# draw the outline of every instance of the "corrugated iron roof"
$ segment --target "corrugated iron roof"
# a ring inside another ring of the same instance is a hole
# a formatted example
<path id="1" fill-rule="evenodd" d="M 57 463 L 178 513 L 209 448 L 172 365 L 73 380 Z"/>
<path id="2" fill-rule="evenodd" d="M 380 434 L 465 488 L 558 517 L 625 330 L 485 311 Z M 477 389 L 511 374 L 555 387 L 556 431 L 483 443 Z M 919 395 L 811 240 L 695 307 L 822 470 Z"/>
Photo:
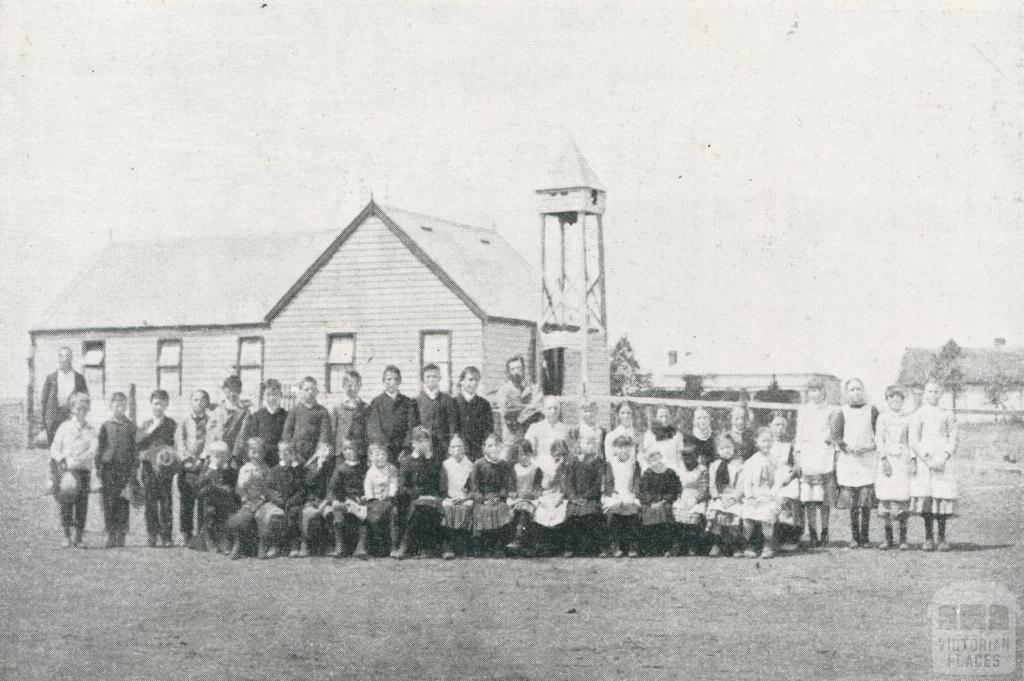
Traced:
<path id="1" fill-rule="evenodd" d="M 228 326 L 262 323 L 328 249 L 340 247 L 338 230 L 207 238 L 111 243 L 47 309 L 32 330 L 91 329 L 180 326 Z M 533 320 L 540 285 L 534 285 L 534 272 L 524 259 L 496 232 L 392 208 L 380 209 L 371 202 L 360 214 L 365 217 L 379 210 L 405 233 L 488 316 Z"/>
<path id="2" fill-rule="evenodd" d="M 1024 385 L 1024 347 L 1003 347 L 963 347 L 959 363 L 964 375 L 964 382 L 970 384 L 986 384 L 997 378 L 1003 378 L 1019 385 Z M 940 349 L 918 348 L 906 348 L 902 360 L 898 381 L 899 385 L 922 387 L 927 380 Z"/>
<path id="3" fill-rule="evenodd" d="M 518 252 L 494 230 L 467 225 L 383 205 L 380 209 L 397 224 L 488 316 L 524 320 L 534 320 L 538 314 L 540 302 L 540 283 L 534 270 Z"/>

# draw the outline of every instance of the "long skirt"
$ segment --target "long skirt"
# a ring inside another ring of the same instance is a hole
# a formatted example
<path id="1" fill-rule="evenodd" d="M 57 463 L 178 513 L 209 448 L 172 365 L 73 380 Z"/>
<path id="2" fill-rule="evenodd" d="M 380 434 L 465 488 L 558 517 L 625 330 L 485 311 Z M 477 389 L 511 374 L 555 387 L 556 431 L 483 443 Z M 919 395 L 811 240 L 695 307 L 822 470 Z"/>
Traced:
<path id="1" fill-rule="evenodd" d="M 468 531 L 472 529 L 473 523 L 473 514 L 474 502 L 470 499 L 466 499 L 457 501 L 450 499 L 445 499 L 442 503 L 442 526 L 449 529 L 455 530 Z"/>
<path id="2" fill-rule="evenodd" d="M 502 501 L 484 502 L 474 504 L 473 511 L 473 530 L 475 534 L 499 529 L 510 523 L 512 519 L 512 513 L 508 505 Z"/>

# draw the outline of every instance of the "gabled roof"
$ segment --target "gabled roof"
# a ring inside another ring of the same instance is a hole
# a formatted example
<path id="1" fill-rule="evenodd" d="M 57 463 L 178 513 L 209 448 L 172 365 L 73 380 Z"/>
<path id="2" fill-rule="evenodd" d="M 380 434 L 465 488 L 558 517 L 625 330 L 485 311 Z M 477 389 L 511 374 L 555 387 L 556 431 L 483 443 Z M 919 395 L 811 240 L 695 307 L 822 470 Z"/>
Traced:
<path id="1" fill-rule="evenodd" d="M 338 231 L 321 231 L 308 233 L 260 234 L 207 238 L 111 243 L 48 308 L 34 326 L 34 330 L 134 328 L 139 327 L 224 326 L 261 323 L 269 309 L 306 269 L 313 258 L 330 244 Z"/>
<path id="2" fill-rule="evenodd" d="M 344 230 L 249 235 L 241 237 L 111 243 L 100 255 L 46 311 L 32 330 L 105 329 L 153 327 L 207 327 L 261 324 L 271 321 L 369 216 L 378 216 L 399 239 L 481 318 L 495 317 L 529 321 L 535 319 L 539 285 L 529 264 L 496 232 L 396 209 L 383 209 L 371 201 Z"/>
<path id="3" fill-rule="evenodd" d="M 960 362 L 960 367 L 964 375 L 964 382 L 968 384 L 986 384 L 997 378 L 1003 378 L 1018 385 L 1024 385 L 1024 347 L 963 347 Z M 922 387 L 927 380 L 940 349 L 918 348 L 906 348 L 902 359 L 900 372 L 897 383 L 905 386 Z"/>
<path id="4" fill-rule="evenodd" d="M 604 188 L 577 145 L 573 141 L 549 170 L 543 187 L 538 191 L 554 189 L 589 188 L 604 191 Z"/>

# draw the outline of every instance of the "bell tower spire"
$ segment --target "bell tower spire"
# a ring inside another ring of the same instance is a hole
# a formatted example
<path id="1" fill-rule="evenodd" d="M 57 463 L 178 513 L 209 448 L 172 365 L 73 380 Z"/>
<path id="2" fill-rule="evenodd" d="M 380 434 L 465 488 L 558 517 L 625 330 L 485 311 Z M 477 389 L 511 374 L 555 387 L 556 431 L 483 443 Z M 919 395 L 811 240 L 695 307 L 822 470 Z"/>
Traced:
<path id="1" fill-rule="evenodd" d="M 541 245 L 542 267 L 540 331 L 546 373 L 549 377 L 555 366 L 561 375 L 556 383 L 570 391 L 576 384 L 581 397 L 597 394 L 607 394 L 609 379 L 608 375 L 606 287 L 603 227 L 606 191 L 576 143 L 570 143 L 551 168 L 542 188 L 537 190 L 541 225 Z"/>

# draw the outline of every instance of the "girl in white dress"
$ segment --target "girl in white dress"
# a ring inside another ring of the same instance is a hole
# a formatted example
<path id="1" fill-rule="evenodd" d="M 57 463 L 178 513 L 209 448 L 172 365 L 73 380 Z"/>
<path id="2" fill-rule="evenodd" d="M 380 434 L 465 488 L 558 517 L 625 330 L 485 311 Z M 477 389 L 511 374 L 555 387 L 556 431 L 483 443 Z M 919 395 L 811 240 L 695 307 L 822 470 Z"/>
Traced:
<path id="1" fill-rule="evenodd" d="M 939 407 L 942 389 L 937 383 L 930 381 L 925 386 L 922 405 L 912 417 L 909 439 L 916 461 L 910 481 L 911 493 L 911 511 L 922 515 L 924 519 L 926 538 L 921 548 L 926 551 L 935 550 L 947 551 L 952 548 L 946 541 L 945 532 L 948 519 L 954 515 L 958 489 L 948 463 L 956 448 L 958 433 L 956 421 L 952 413 Z M 938 522 L 938 546 L 933 543 L 933 520 Z"/>
<path id="2" fill-rule="evenodd" d="M 761 427 L 755 437 L 756 452 L 744 462 L 738 483 L 739 498 L 742 504 L 740 511 L 743 522 L 744 539 L 747 547 L 743 554 L 747 558 L 756 558 L 758 554 L 754 551 L 753 544 L 755 531 L 760 530 L 763 540 L 763 547 L 760 556 L 763 560 L 773 558 L 775 554 L 773 546 L 776 523 L 780 509 L 779 497 L 775 483 L 775 468 L 770 456 L 773 439 L 769 428 Z"/>
<path id="3" fill-rule="evenodd" d="M 717 442 L 717 450 L 719 459 L 712 462 L 709 472 L 709 496 L 706 515 L 709 530 L 713 538 L 709 556 L 716 557 L 735 549 L 738 556 L 742 553 L 737 549 L 742 545 L 742 523 L 739 513 L 737 482 L 744 463 L 735 454 L 735 448 L 731 438 L 722 435 Z"/>
<path id="4" fill-rule="evenodd" d="M 569 427 L 560 420 L 560 406 L 557 398 L 552 396 L 546 396 L 543 401 L 544 420 L 531 424 L 527 430 L 524 437 L 530 444 L 535 457 L 536 464 L 543 469 L 551 468 L 553 461 L 551 457 L 551 446 L 556 440 L 569 441 L 570 437 Z M 509 461 L 511 466 L 516 461 Z"/>
<path id="5" fill-rule="evenodd" d="M 800 407 L 797 414 L 797 424 L 794 445 L 796 463 L 801 473 L 800 496 L 809 533 L 809 544 L 811 548 L 827 545 L 830 518 L 831 492 L 834 488 L 835 450 L 832 434 L 836 411 L 836 407 L 825 402 L 825 384 L 816 378 L 807 384 L 808 402 Z"/>
<path id="6" fill-rule="evenodd" d="M 876 476 L 875 493 L 879 503 L 877 514 L 885 522 L 885 540 L 878 545 L 879 550 L 887 550 L 894 547 L 893 519 L 898 520 L 900 549 L 905 550 L 909 548 L 907 542 L 907 518 L 910 502 L 910 479 L 909 475 L 911 454 L 908 437 L 908 420 L 903 414 L 904 394 L 897 386 L 890 386 L 884 393 L 890 410 L 880 415 L 876 423 L 875 434 L 876 447 L 879 454 L 879 467 Z"/>

